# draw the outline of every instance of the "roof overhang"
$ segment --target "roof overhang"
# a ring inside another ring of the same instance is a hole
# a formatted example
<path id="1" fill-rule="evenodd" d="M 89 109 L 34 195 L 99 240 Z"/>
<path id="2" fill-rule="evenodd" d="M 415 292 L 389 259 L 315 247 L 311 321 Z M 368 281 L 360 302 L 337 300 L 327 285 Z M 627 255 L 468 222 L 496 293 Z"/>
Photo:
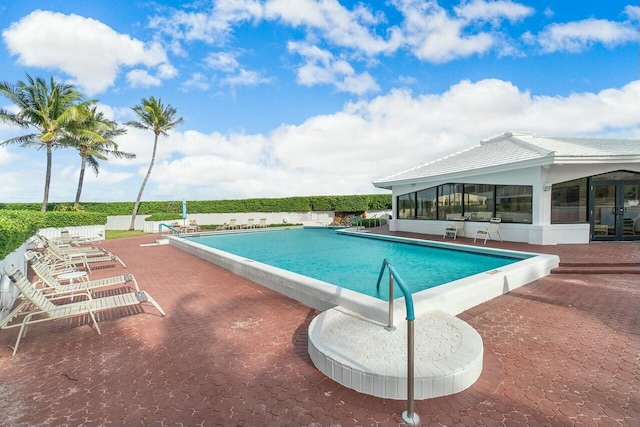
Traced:
<path id="1" fill-rule="evenodd" d="M 390 181 L 377 181 L 372 183 L 376 187 L 391 190 L 393 186 L 416 184 L 434 181 L 449 181 L 460 180 L 469 177 L 480 175 L 506 172 L 535 167 L 547 167 L 555 163 L 553 156 L 546 156 L 546 157 L 504 164 L 481 168 L 477 168 L 465 171 L 456 172 L 445 174 L 420 177 Z"/>

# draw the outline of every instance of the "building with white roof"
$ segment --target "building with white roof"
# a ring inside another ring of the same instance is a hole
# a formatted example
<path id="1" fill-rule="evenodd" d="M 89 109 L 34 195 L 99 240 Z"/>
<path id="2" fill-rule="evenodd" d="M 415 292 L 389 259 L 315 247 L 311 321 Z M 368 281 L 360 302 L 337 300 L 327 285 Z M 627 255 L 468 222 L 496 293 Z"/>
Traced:
<path id="1" fill-rule="evenodd" d="M 499 232 L 503 240 L 536 244 L 585 243 L 596 240 L 640 240 L 640 140 L 585 138 L 545 137 L 526 132 L 506 132 L 468 149 L 374 182 L 375 187 L 393 190 L 393 217 L 390 223 L 390 230 L 444 235 L 446 224 L 457 218 L 465 218 L 463 233 L 472 238 L 494 218 L 500 218 Z"/>

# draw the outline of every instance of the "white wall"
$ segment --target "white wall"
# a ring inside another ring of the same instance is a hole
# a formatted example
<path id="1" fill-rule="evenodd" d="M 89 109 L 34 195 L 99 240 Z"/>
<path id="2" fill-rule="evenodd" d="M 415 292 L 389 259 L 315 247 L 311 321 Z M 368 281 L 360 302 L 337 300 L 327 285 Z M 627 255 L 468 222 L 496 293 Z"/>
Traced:
<path id="1" fill-rule="evenodd" d="M 104 240 L 105 232 L 105 225 L 88 225 L 86 226 L 76 226 L 60 228 L 49 228 L 39 229 L 38 232 L 46 237 L 51 239 L 60 237 L 62 229 L 68 230 L 71 236 L 77 236 L 82 238 L 91 239 L 98 241 Z"/>
<path id="2" fill-rule="evenodd" d="M 248 219 L 254 219 L 254 224 L 258 224 L 262 218 L 266 219 L 267 224 L 280 224 L 284 223 L 295 224 L 302 224 L 306 226 L 324 226 L 329 225 L 333 222 L 335 214 L 334 211 L 313 211 L 309 212 L 284 212 L 268 213 L 262 212 L 240 213 L 196 214 L 188 214 L 185 224 L 190 220 L 195 220 L 199 224 L 204 224 L 208 225 L 229 223 L 229 219 L 236 219 L 236 225 L 247 224 Z M 163 223 L 169 225 L 176 221 L 182 223 L 183 219 L 177 220 L 155 221 L 144 221 L 150 215 L 139 215 L 136 217 L 135 228 L 147 232 L 154 233 L 158 232 L 159 225 Z M 121 216 L 109 216 L 105 228 L 108 230 L 128 230 L 131 218 L 130 214 Z M 391 213 L 390 209 L 381 211 L 372 211 L 366 212 L 366 218 L 373 218 L 388 217 Z"/>

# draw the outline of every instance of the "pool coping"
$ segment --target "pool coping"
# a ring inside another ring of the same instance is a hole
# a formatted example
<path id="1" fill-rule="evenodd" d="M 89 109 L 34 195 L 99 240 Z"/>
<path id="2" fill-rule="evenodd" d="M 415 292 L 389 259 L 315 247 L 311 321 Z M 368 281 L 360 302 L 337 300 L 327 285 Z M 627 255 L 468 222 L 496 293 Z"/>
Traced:
<path id="1" fill-rule="evenodd" d="M 559 256 L 553 255 L 489 248 L 430 241 L 341 229 L 339 233 L 351 235 L 455 250 L 497 255 L 504 255 L 518 258 L 529 257 L 509 265 L 461 279 L 413 294 L 416 315 L 436 310 L 455 315 L 549 274 L 551 270 L 559 265 Z M 323 311 L 340 306 L 380 323 L 387 323 L 389 307 L 388 302 L 319 280 L 206 246 L 197 242 L 173 236 L 166 236 L 171 245 L 201 258 L 318 310 Z M 393 305 L 393 322 L 397 323 L 403 320 L 406 314 L 404 298 L 397 298 Z M 272 229 L 255 229 L 231 231 L 224 233 L 269 232 L 283 229 L 279 227 Z M 200 236 L 220 234 L 218 233 L 207 233 Z M 284 229 L 294 229 L 303 227 L 287 227 Z"/>

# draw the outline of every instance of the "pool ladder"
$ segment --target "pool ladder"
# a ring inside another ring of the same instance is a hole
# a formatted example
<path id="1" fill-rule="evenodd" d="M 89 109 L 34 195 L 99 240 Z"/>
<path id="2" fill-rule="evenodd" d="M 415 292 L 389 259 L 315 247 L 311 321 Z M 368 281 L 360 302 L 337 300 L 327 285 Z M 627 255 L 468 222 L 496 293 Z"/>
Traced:
<path id="1" fill-rule="evenodd" d="M 377 294 L 380 295 L 380 285 L 386 267 L 389 272 L 389 310 L 388 325 L 384 328 L 390 331 L 396 330 L 393 324 L 393 306 L 394 300 L 393 296 L 394 284 L 394 279 L 400 289 L 404 295 L 406 307 L 407 333 L 407 410 L 402 413 L 402 418 L 405 423 L 413 425 L 418 425 L 420 421 L 419 417 L 414 410 L 414 324 L 415 316 L 412 296 L 403 280 L 391 263 L 385 258 L 382 264 L 376 287 Z"/>

